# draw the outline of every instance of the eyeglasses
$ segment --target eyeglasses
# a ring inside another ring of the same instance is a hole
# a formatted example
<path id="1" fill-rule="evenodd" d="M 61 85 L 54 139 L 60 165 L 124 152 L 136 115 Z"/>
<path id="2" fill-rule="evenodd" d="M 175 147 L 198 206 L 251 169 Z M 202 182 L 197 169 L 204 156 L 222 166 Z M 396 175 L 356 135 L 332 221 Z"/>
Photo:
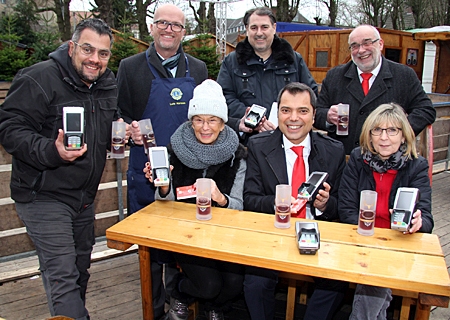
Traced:
<path id="1" fill-rule="evenodd" d="M 366 40 L 359 44 L 360 43 L 354 43 L 350 44 L 349 48 L 351 51 L 355 51 L 359 50 L 361 46 L 365 49 L 369 48 L 370 47 L 376 42 L 380 40 L 381 39 L 369 40 L 371 39 L 367 40 Z"/>
<path id="2" fill-rule="evenodd" d="M 78 46 L 81 50 L 82 53 L 87 56 L 91 56 L 97 52 L 98 53 L 98 57 L 102 60 L 108 60 L 111 56 L 111 52 L 110 50 L 102 49 L 98 49 L 94 47 L 89 44 L 85 44 L 87 43 L 80 45 L 79 43 L 75 42 L 73 43 Z"/>
<path id="3" fill-rule="evenodd" d="M 154 22 L 154 23 L 158 29 L 165 30 L 166 30 L 170 25 L 173 32 L 178 32 L 183 31 L 181 30 L 185 28 L 182 24 L 176 23 L 174 23 L 162 20 L 158 20 Z"/>
<path id="4" fill-rule="evenodd" d="M 370 130 L 370 133 L 374 136 L 381 136 L 384 130 L 387 134 L 389 136 L 395 136 L 403 129 L 395 127 L 383 128 L 377 127 L 375 128 Z"/>
<path id="5" fill-rule="evenodd" d="M 203 127 L 204 124 L 207 123 L 209 127 L 217 127 L 220 123 L 220 119 L 216 118 L 212 118 L 208 120 L 204 120 L 200 118 L 193 118 L 192 121 L 193 125 L 198 128 Z"/>

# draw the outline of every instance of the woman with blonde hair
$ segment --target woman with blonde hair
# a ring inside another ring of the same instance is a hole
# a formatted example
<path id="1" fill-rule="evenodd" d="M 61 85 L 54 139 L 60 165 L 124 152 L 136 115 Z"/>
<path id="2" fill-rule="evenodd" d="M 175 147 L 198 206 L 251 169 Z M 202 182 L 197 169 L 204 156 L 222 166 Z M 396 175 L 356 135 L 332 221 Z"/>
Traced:
<path id="1" fill-rule="evenodd" d="M 415 143 L 415 136 L 402 107 L 394 103 L 379 105 L 368 117 L 363 125 L 360 137 L 360 147 L 354 149 L 351 153 L 349 161 L 343 172 L 339 193 L 338 211 L 341 222 L 352 224 L 358 224 L 360 194 L 362 190 L 372 190 L 377 192 L 377 201 L 375 223 L 375 227 L 384 228 L 390 228 L 390 220 L 397 190 L 400 187 L 418 188 L 420 197 L 413 215 L 410 228 L 403 234 L 410 234 L 416 232 L 424 232 L 431 233 L 434 224 L 431 212 L 431 188 L 428 173 L 428 165 L 427 160 L 417 154 Z M 350 318 L 361 320 L 386 319 L 386 311 L 392 299 L 391 289 L 357 284 L 353 304 L 353 308 Z"/>

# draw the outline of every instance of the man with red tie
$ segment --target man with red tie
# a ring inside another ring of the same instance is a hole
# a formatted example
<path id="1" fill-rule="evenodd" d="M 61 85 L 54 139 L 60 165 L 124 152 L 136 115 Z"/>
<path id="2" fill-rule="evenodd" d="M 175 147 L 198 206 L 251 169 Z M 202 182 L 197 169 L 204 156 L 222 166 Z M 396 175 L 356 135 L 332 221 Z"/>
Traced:
<path id="1" fill-rule="evenodd" d="M 368 115 L 380 104 L 394 102 L 402 106 L 408 115 L 408 119 L 416 135 L 420 133 L 427 125 L 435 122 L 436 114 L 431 101 L 426 94 L 414 70 L 408 66 L 391 61 L 382 56 L 384 42 L 376 28 L 369 25 L 361 25 L 350 33 L 348 43 L 352 61 L 329 70 L 322 84 L 317 103 L 316 119 L 314 125 L 317 129 L 326 130 L 329 136 L 343 142 L 347 155 L 355 148 L 359 146 L 359 138 L 363 124 Z M 348 135 L 336 135 L 336 128 L 338 121 L 337 107 L 339 103 L 349 104 L 349 114 Z"/>
<path id="2" fill-rule="evenodd" d="M 244 187 L 244 210 L 274 214 L 275 194 L 276 184 L 295 184 L 293 194 L 297 196 L 298 186 L 304 181 L 297 181 L 297 177 L 303 174 L 304 180 L 314 171 L 328 172 L 329 176 L 324 184 L 324 190 L 320 190 L 317 196 L 309 203 L 311 210 L 306 213 L 306 218 L 331 221 L 337 219 L 337 199 L 340 180 L 345 164 L 345 153 L 342 143 L 319 133 L 312 131 L 316 109 L 316 97 L 311 88 L 304 84 L 294 82 L 285 86 L 278 95 L 278 128 L 273 131 L 263 132 L 249 139 L 248 148 L 247 169 Z M 274 319 L 275 303 L 275 289 L 278 275 L 278 271 L 251 267 L 247 267 L 244 283 L 244 290 L 246 302 L 252 320 L 270 320 Z M 316 288 L 309 302 L 304 319 L 331 319 L 343 298 L 348 285 L 338 281 L 316 278 Z"/>

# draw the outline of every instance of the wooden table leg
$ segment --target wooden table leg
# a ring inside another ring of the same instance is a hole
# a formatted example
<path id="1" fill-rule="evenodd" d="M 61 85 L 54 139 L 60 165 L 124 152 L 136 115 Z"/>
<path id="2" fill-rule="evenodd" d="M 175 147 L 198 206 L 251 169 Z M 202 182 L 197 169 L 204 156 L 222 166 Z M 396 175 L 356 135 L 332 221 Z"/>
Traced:
<path id="1" fill-rule="evenodd" d="M 415 316 L 415 320 L 428 320 L 430 316 L 431 306 L 429 305 L 424 305 L 420 303 L 419 299 L 418 298 L 417 303 Z"/>
<path id="2" fill-rule="evenodd" d="M 140 274 L 141 292 L 142 301 L 143 320 L 154 320 L 153 310 L 152 299 L 153 301 L 152 292 L 151 265 L 150 254 L 150 247 L 139 246 L 138 252 L 139 254 Z"/>
<path id="3" fill-rule="evenodd" d="M 431 308 L 431 306 L 441 307 L 448 308 L 450 300 L 450 297 L 446 296 L 442 296 L 430 294 L 420 293 L 417 300 L 417 305 L 415 317 L 415 320 L 429 319 Z"/>

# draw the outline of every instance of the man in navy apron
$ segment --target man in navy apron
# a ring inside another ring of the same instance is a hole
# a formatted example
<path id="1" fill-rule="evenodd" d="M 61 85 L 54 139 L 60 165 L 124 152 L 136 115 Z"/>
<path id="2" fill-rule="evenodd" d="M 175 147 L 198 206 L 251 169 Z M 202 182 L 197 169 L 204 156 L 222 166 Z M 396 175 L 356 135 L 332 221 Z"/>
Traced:
<path id="1" fill-rule="evenodd" d="M 207 69 L 205 63 L 183 52 L 181 41 L 185 34 L 185 16 L 181 9 L 171 4 L 165 4 L 158 7 L 155 12 L 151 31 L 154 41 L 146 51 L 125 59 L 121 61 L 117 76 L 119 89 L 118 104 L 121 109 L 125 121 L 132 124 L 134 144 L 130 149 L 129 162 L 127 176 L 127 211 L 129 215 L 153 202 L 154 198 L 155 187 L 144 177 L 143 168 L 148 160 L 143 147 L 137 120 L 151 118 L 155 135 L 156 145 L 165 146 L 170 142 L 170 137 L 179 125 L 186 121 L 189 101 L 192 97 L 193 89 L 207 78 Z M 166 252 L 159 250 L 152 250 L 152 276 L 154 316 L 156 320 L 164 314 L 164 303 L 166 299 L 162 279 L 162 263 L 168 261 Z"/>

